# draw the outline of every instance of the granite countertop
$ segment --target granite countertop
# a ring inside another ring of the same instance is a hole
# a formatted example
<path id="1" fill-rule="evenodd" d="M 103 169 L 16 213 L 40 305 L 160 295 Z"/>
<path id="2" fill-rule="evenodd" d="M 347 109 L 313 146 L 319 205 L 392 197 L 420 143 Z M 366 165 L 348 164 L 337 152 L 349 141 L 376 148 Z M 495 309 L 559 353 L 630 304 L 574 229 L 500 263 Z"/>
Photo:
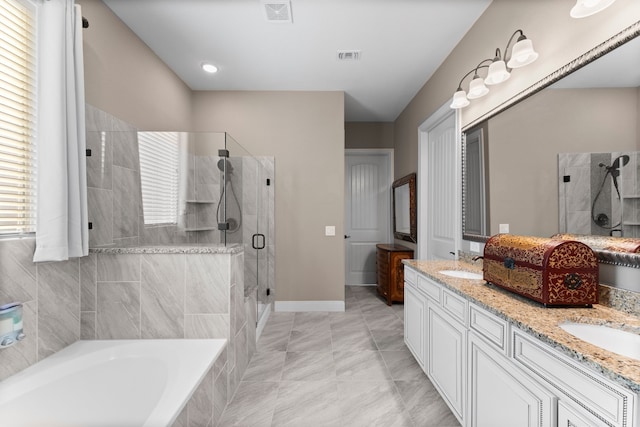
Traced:
<path id="1" fill-rule="evenodd" d="M 243 251 L 243 244 L 229 244 L 225 246 L 224 244 L 178 244 L 176 245 L 159 245 L 137 246 L 102 247 L 90 248 L 89 253 L 108 254 L 236 254 Z"/>
<path id="2" fill-rule="evenodd" d="M 504 319 L 555 348 L 576 361 L 587 366 L 636 393 L 640 393 L 640 361 L 605 350 L 579 339 L 560 328 L 559 324 L 568 321 L 596 324 L 608 325 L 640 334 L 640 317 L 599 304 L 594 305 L 593 308 L 546 308 L 541 304 L 489 284 L 482 280 L 458 279 L 440 274 L 439 270 L 454 269 L 472 271 L 482 273 L 481 267 L 461 261 L 431 261 L 403 260 L 403 263 L 426 275 L 451 290 Z"/>

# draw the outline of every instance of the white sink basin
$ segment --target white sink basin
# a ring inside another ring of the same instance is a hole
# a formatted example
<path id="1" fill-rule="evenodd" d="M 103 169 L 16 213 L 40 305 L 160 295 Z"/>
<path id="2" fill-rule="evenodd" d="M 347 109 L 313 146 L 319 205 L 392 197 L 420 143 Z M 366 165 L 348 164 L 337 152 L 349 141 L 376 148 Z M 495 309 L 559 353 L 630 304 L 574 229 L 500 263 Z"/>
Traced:
<path id="1" fill-rule="evenodd" d="M 578 338 L 601 348 L 612 352 L 621 355 L 635 359 L 640 360 L 640 335 L 603 325 L 597 325 L 571 322 L 567 322 L 559 325 L 565 331 Z"/>
<path id="2" fill-rule="evenodd" d="M 438 272 L 440 273 L 451 277 L 466 279 L 478 280 L 483 278 L 483 275 L 479 273 L 472 272 L 460 270 L 442 270 Z"/>

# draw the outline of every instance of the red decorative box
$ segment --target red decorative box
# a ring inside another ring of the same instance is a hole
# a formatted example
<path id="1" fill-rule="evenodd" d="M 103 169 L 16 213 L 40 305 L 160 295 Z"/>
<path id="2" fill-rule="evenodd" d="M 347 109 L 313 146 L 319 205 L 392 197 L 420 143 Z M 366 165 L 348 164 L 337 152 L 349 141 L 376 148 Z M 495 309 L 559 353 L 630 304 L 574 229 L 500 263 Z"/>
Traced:
<path id="1" fill-rule="evenodd" d="M 573 241 L 506 234 L 499 234 L 488 239 L 484 247 L 483 276 L 486 281 L 498 286 L 549 306 L 590 306 L 598 302 L 598 293 L 597 288 L 599 277 L 598 260 L 592 249 L 584 243 Z"/>

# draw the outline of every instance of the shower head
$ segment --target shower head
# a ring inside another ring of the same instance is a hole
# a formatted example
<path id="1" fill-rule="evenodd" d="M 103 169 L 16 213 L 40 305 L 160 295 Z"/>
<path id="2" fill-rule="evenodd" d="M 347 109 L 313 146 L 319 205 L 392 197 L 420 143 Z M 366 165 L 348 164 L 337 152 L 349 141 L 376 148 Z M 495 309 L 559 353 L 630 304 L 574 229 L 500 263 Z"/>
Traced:
<path id="1" fill-rule="evenodd" d="M 619 174 L 619 169 L 627 165 L 630 159 L 631 158 L 627 155 L 623 155 L 619 156 L 614 160 L 610 166 L 608 166 L 604 163 L 601 162 L 597 165 L 600 167 L 605 167 L 607 171 L 607 172 Z"/>
<path id="2" fill-rule="evenodd" d="M 221 172 L 229 174 L 233 173 L 233 168 L 229 160 L 225 158 L 221 158 L 217 163 L 218 168 Z"/>
<path id="3" fill-rule="evenodd" d="M 630 157 L 627 155 L 621 155 L 614 160 L 611 166 L 611 168 L 618 169 L 628 164 Z"/>

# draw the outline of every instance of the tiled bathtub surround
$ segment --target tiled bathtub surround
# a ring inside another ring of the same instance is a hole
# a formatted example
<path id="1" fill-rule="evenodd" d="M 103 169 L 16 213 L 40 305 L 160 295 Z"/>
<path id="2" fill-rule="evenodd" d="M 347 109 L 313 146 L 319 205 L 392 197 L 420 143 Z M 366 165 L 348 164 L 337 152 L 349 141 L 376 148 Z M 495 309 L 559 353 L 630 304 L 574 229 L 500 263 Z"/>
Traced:
<path id="1" fill-rule="evenodd" d="M 159 338 L 228 338 L 227 349 L 207 376 L 175 425 L 207 426 L 208 422 L 199 423 L 208 414 L 216 420 L 234 391 L 255 349 L 255 296 L 244 298 L 244 276 L 242 247 L 236 245 L 226 248 L 188 246 L 173 248 L 174 253 L 167 253 L 168 248 L 126 248 L 132 253 L 110 248 L 102 251 L 114 253 L 92 253 L 87 257 L 62 262 L 33 264 L 31 260 L 35 243 L 34 239 L 0 240 L 0 298 L 4 301 L 24 301 L 24 326 L 26 339 L 1 352 L 0 380 L 20 371 L 80 339 Z"/>
<path id="2" fill-rule="evenodd" d="M 225 358 L 227 362 L 223 370 L 225 389 L 219 391 L 225 396 L 232 396 L 255 348 L 255 300 L 244 296 L 244 254 L 241 246 L 218 247 L 186 245 L 175 247 L 92 248 L 90 256 L 82 259 L 84 270 L 94 273 L 91 280 L 82 280 L 81 306 L 82 339 L 107 339 L 224 338 L 228 340 Z"/>
<path id="3" fill-rule="evenodd" d="M 80 284 L 84 277 L 80 259 L 76 258 L 61 262 L 41 263 L 36 264 L 32 262 L 35 245 L 35 238 L 0 240 L 0 300 L 3 304 L 16 301 L 24 304 L 23 322 L 26 338 L 9 348 L 0 350 L 0 380 L 16 373 L 45 358 L 78 340 L 80 336 Z"/>

